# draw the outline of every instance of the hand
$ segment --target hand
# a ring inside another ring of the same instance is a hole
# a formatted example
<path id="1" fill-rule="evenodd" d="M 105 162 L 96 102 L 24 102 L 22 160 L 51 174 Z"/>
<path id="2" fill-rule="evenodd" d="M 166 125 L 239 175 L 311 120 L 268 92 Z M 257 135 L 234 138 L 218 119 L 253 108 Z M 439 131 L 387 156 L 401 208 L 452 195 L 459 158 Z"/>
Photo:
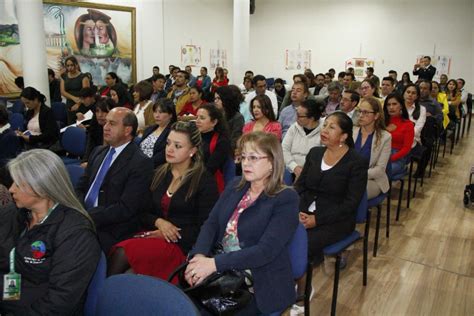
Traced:
<path id="1" fill-rule="evenodd" d="M 299 177 L 301 173 L 303 168 L 300 166 L 296 166 L 298 167 L 295 167 L 293 171 L 297 179 Z"/>
<path id="2" fill-rule="evenodd" d="M 181 236 L 179 232 L 181 229 L 172 224 L 172 223 L 161 218 L 160 218 L 155 221 L 155 226 L 160 230 L 162 234 L 164 239 L 168 242 L 178 242 L 178 239 L 181 239 Z"/>
<path id="3" fill-rule="evenodd" d="M 81 104 L 77 102 L 77 103 L 73 105 L 70 109 L 71 112 L 77 111 L 80 105 Z"/>
<path id="4" fill-rule="evenodd" d="M 88 163 L 86 162 L 84 162 L 80 164 L 80 167 L 84 168 L 83 169 L 87 168 Z"/>
<path id="5" fill-rule="evenodd" d="M 153 230 L 155 231 L 150 231 L 144 232 L 134 235 L 134 238 L 163 238 L 162 232 L 158 230 Z"/>
<path id="6" fill-rule="evenodd" d="M 416 70 L 416 69 L 421 67 L 421 65 L 417 63 L 417 64 L 414 65 L 414 69 Z"/>
<path id="7" fill-rule="evenodd" d="M 300 221 L 306 229 L 314 228 L 316 226 L 316 222 L 315 215 L 311 215 L 300 211 L 299 216 Z"/>
<path id="8" fill-rule="evenodd" d="M 426 116 L 429 117 L 433 115 L 429 112 L 426 112 Z"/>
<path id="9" fill-rule="evenodd" d="M 85 117 L 83 113 L 76 113 L 77 122 L 78 121 L 80 121 L 84 119 Z"/>
<path id="10" fill-rule="evenodd" d="M 396 130 L 397 126 L 394 124 L 392 123 L 388 125 L 386 129 L 387 129 L 387 131 L 391 132 L 395 130 Z"/>
<path id="11" fill-rule="evenodd" d="M 188 283 L 193 286 L 201 282 L 207 277 L 216 271 L 215 258 L 208 258 L 201 255 L 196 255 L 190 260 L 185 272 L 185 278 Z"/>

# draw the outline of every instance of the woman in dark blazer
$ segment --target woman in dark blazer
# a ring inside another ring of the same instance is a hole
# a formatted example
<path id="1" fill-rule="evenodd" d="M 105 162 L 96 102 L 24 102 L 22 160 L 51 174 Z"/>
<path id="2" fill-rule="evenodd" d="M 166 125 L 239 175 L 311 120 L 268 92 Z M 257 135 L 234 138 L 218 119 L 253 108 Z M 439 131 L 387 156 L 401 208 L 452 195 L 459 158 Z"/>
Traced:
<path id="1" fill-rule="evenodd" d="M 194 249 L 189 253 L 191 258 L 185 273 L 185 278 L 190 285 L 198 284 L 213 272 L 221 272 L 231 269 L 250 270 L 253 278 L 254 299 L 238 314 L 249 315 L 267 314 L 285 309 L 295 301 L 294 283 L 288 249 L 298 224 L 298 196 L 291 188 L 285 187 L 282 181 L 284 169 L 283 154 L 279 140 L 274 135 L 260 132 L 246 134 L 242 137 L 240 147 L 243 175 L 242 179 L 237 179 L 227 187 L 214 207 L 208 219 L 202 227 Z M 222 244 L 224 253 L 212 256 L 212 251 L 218 242 Z"/>
<path id="2" fill-rule="evenodd" d="M 307 230 L 309 243 L 308 252 L 309 257 L 313 264 L 319 264 L 324 260 L 323 253 L 323 248 L 342 239 L 352 233 L 355 227 L 358 206 L 366 189 L 368 173 L 368 162 L 355 151 L 352 133 L 353 127 L 351 119 L 344 112 L 335 112 L 326 118 L 321 133 L 321 143 L 327 147 L 313 147 L 308 154 L 301 174 L 295 184 L 295 188 L 300 196 L 300 220 Z M 304 290 L 304 277 L 298 283 L 298 291 Z M 300 307 L 295 305 L 294 310 Z"/>
<path id="3" fill-rule="evenodd" d="M 218 197 L 217 187 L 214 179 L 205 169 L 199 149 L 201 140 L 200 133 L 193 122 L 178 122 L 173 125 L 167 140 L 166 153 L 167 162 L 157 169 L 151 186 L 153 203 L 151 209 L 144 212 L 141 217 L 142 231 L 137 233 L 136 238 L 126 240 L 117 244 L 112 250 L 108 275 L 123 273 L 131 269 L 134 273 L 149 275 L 165 279 L 178 266 L 186 260 L 186 255 L 196 240 L 200 227 L 207 217 Z"/>
<path id="4" fill-rule="evenodd" d="M 144 133 L 139 145 L 144 154 L 153 159 L 154 168 L 158 167 L 166 162 L 165 153 L 166 142 L 170 131 L 170 126 L 177 121 L 175 106 L 170 99 L 159 99 L 153 106 L 153 114 L 156 124 L 152 125 L 145 129 Z"/>
<path id="5" fill-rule="evenodd" d="M 21 94 L 21 99 L 22 101 L 28 109 L 25 116 L 26 128 L 30 133 L 24 133 L 17 131 L 17 136 L 21 138 L 25 143 L 25 147 L 28 149 L 35 148 L 50 148 L 59 138 L 59 128 L 55 120 L 52 110 L 45 105 L 46 97 L 33 87 L 26 87 Z"/>

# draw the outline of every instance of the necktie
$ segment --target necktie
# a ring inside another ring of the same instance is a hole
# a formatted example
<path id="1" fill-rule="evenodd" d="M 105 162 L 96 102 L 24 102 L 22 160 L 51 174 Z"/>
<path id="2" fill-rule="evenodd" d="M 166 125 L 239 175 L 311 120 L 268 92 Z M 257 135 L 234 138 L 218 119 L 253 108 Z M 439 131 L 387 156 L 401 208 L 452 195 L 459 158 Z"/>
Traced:
<path id="1" fill-rule="evenodd" d="M 115 149 L 111 148 L 108 153 L 100 169 L 97 174 L 89 193 L 85 201 L 85 205 L 86 209 L 90 209 L 90 208 L 94 207 L 95 201 L 97 200 L 100 189 L 100 188 L 107 173 L 110 167 L 112 160 L 113 156 L 115 153 Z"/>

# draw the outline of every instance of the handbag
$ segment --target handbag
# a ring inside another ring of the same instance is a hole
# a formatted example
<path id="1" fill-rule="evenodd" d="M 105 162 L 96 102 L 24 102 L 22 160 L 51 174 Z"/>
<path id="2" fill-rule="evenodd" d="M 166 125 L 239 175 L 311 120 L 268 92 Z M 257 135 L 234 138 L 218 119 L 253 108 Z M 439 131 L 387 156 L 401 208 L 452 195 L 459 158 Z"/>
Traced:
<path id="1" fill-rule="evenodd" d="M 236 312 L 244 308 L 251 300 L 253 295 L 249 290 L 253 284 L 252 276 L 247 272 L 233 269 L 221 272 L 215 272 L 207 277 L 200 283 L 191 288 L 184 277 L 184 272 L 188 264 L 188 260 L 174 270 L 168 278 L 168 283 L 178 274 L 179 285 L 183 290 L 191 299 L 199 304 L 208 311 L 214 315 L 232 315 Z"/>

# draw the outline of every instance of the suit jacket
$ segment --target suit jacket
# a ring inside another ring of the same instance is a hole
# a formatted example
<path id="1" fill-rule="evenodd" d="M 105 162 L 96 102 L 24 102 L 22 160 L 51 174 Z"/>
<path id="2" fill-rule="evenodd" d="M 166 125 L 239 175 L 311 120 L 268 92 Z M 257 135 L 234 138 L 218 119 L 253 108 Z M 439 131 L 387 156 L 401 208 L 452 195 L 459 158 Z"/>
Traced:
<path id="1" fill-rule="evenodd" d="M 390 133 L 384 130 L 383 130 L 381 134 L 381 138 L 379 142 L 378 146 L 376 145 L 378 140 L 377 134 L 374 132 L 372 140 L 372 144 L 370 158 L 368 173 L 368 179 L 374 180 L 382 192 L 385 193 L 389 190 L 389 183 L 386 171 L 387 164 L 389 161 L 391 153 L 391 140 L 392 138 Z M 354 143 L 359 135 L 360 127 L 354 127 L 353 132 L 353 137 Z"/>
<path id="2" fill-rule="evenodd" d="M 212 208 L 219 197 L 219 195 L 214 177 L 206 171 L 202 175 L 197 189 L 193 195 L 187 199 L 186 198 L 190 185 L 190 180 L 185 183 L 172 195 L 169 206 L 167 218 L 164 215 L 161 205 L 161 201 L 172 180 L 172 175 L 170 170 L 164 180 L 153 190 L 152 195 L 153 202 L 152 207 L 148 212 L 144 212 L 141 216 L 141 223 L 143 228 L 147 230 L 156 230 L 155 222 L 158 218 L 162 218 L 172 223 L 181 229 L 180 233 L 182 238 L 177 242 L 185 254 L 190 251 L 196 240 L 202 225 L 207 218 Z"/>
<path id="3" fill-rule="evenodd" d="M 41 132 L 41 135 L 37 135 L 35 136 L 31 135 L 29 139 L 29 144 L 35 147 L 49 147 L 59 139 L 59 128 L 56 122 L 52 110 L 44 104 L 41 105 L 38 119 Z M 26 122 L 25 126 L 27 126 L 28 122 L 33 118 L 34 114 L 34 110 L 27 110 L 25 118 Z"/>
<path id="4" fill-rule="evenodd" d="M 352 148 L 330 169 L 322 172 L 321 163 L 326 147 L 313 147 L 308 154 L 304 167 L 298 179 L 295 184 L 295 188 L 300 195 L 300 211 L 307 212 L 310 205 L 316 201 L 316 210 L 314 214 L 316 218 L 316 226 L 336 224 L 335 223 L 350 221 L 355 226 L 356 215 L 358 206 L 363 195 L 366 190 L 368 169 L 366 160 L 357 154 L 357 152 Z"/>
<path id="5" fill-rule="evenodd" d="M 7 128 L 2 132 L 0 134 L 0 168 L 6 165 L 7 161 L 16 157 L 20 150 L 20 141 L 19 139 L 11 128 Z"/>
<path id="6" fill-rule="evenodd" d="M 152 158 L 154 167 L 155 168 L 165 163 L 166 162 L 165 151 L 167 138 L 170 132 L 170 128 L 168 125 L 162 132 L 156 141 L 154 145 Z M 142 142 L 159 127 L 155 124 L 145 129 L 144 133 L 141 139 L 140 143 Z"/>
<path id="7" fill-rule="evenodd" d="M 413 75 L 418 75 L 418 79 L 422 79 L 426 80 L 431 81 L 434 76 L 436 72 L 436 68 L 434 66 L 430 65 L 426 68 L 419 68 L 413 71 Z"/>
<path id="8" fill-rule="evenodd" d="M 138 231 L 139 225 L 139 212 L 150 204 L 151 199 L 149 190 L 153 173 L 153 162 L 143 154 L 132 140 L 114 161 L 104 179 L 98 197 L 98 206 L 88 209 L 88 211 L 95 223 L 102 248 L 107 251 L 110 246 L 128 238 Z M 99 146 L 91 155 L 86 169 L 77 186 L 77 194 L 81 202 L 84 200 L 109 149 L 109 146 Z"/>
<path id="9" fill-rule="evenodd" d="M 298 196 L 294 190 L 287 188 L 274 196 L 268 196 L 263 193 L 241 214 L 238 223 L 238 234 L 240 250 L 215 256 L 216 271 L 225 271 L 231 269 L 243 270 L 250 269 L 253 277 L 256 302 L 260 312 L 269 313 L 284 309 L 295 301 L 294 283 L 288 249 L 298 224 Z M 250 186 L 248 182 L 241 190 L 236 187 L 241 178 L 236 178 L 223 192 L 208 218 L 202 227 L 194 248 L 190 254 L 203 254 L 209 257 L 215 244 L 222 241 L 228 222 L 236 207 Z"/>

